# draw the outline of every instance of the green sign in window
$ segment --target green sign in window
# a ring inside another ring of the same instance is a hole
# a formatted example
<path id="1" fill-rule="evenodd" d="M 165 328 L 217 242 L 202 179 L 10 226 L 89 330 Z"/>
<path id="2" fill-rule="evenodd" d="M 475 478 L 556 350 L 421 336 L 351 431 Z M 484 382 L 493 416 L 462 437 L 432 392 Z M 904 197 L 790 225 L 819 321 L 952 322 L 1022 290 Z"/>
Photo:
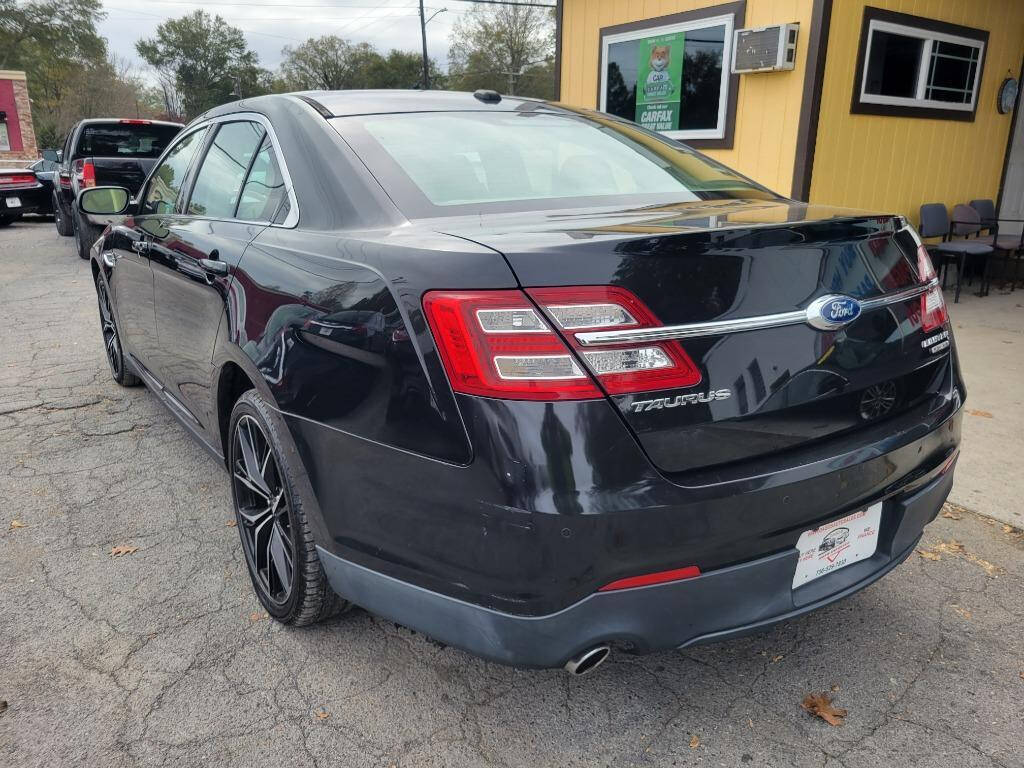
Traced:
<path id="1" fill-rule="evenodd" d="M 658 131 L 673 130 L 679 125 L 679 116 L 685 37 L 685 33 L 679 32 L 642 39 L 637 46 L 637 84 L 635 121 L 645 128 Z"/>

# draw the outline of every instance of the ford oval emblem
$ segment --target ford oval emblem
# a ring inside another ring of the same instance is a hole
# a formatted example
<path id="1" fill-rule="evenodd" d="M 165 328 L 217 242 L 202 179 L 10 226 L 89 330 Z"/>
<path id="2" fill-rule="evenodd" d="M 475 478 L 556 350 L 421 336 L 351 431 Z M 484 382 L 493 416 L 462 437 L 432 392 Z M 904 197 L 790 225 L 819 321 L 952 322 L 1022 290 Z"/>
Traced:
<path id="1" fill-rule="evenodd" d="M 854 321 L 861 314 L 861 303 L 855 299 L 847 296 L 837 295 L 829 295 L 820 298 L 811 303 L 806 310 L 806 322 L 813 327 L 823 330 L 836 330 Z"/>

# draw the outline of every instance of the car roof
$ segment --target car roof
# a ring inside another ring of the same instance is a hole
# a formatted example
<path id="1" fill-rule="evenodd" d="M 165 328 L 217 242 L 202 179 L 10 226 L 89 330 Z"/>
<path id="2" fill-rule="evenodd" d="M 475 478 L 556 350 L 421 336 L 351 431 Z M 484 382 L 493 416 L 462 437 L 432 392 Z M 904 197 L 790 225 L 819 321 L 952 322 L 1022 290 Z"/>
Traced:
<path id="1" fill-rule="evenodd" d="M 514 111 L 528 105 L 534 106 L 545 102 L 536 99 L 513 96 L 502 96 L 498 102 L 486 102 L 477 98 L 470 92 L 424 90 L 352 90 L 348 91 L 308 91 L 291 94 L 311 104 L 326 116 L 336 117 L 367 114 L 445 111 Z"/>

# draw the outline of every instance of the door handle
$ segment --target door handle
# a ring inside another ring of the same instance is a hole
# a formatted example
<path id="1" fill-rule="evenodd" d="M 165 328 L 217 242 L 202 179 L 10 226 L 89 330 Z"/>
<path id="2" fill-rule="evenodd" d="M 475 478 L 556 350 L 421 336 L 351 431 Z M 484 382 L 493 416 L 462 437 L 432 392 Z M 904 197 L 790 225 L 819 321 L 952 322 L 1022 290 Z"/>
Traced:
<path id="1" fill-rule="evenodd" d="M 140 255 L 148 255 L 150 251 L 150 243 L 145 240 L 133 240 L 131 243 L 131 249 Z"/>
<path id="2" fill-rule="evenodd" d="M 215 259 L 205 258 L 199 260 L 199 264 L 206 273 L 213 276 L 226 276 L 229 271 L 229 265 L 222 261 Z"/>

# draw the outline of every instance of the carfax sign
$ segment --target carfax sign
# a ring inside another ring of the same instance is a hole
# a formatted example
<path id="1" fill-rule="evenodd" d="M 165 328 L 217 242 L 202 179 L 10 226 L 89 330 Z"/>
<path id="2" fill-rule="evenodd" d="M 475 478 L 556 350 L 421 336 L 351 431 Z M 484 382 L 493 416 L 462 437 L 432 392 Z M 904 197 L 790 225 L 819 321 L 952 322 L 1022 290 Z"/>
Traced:
<path id="1" fill-rule="evenodd" d="M 650 130 L 675 130 L 679 124 L 679 116 L 683 59 L 684 33 L 679 32 L 643 39 L 638 46 L 638 80 L 635 121 Z"/>

